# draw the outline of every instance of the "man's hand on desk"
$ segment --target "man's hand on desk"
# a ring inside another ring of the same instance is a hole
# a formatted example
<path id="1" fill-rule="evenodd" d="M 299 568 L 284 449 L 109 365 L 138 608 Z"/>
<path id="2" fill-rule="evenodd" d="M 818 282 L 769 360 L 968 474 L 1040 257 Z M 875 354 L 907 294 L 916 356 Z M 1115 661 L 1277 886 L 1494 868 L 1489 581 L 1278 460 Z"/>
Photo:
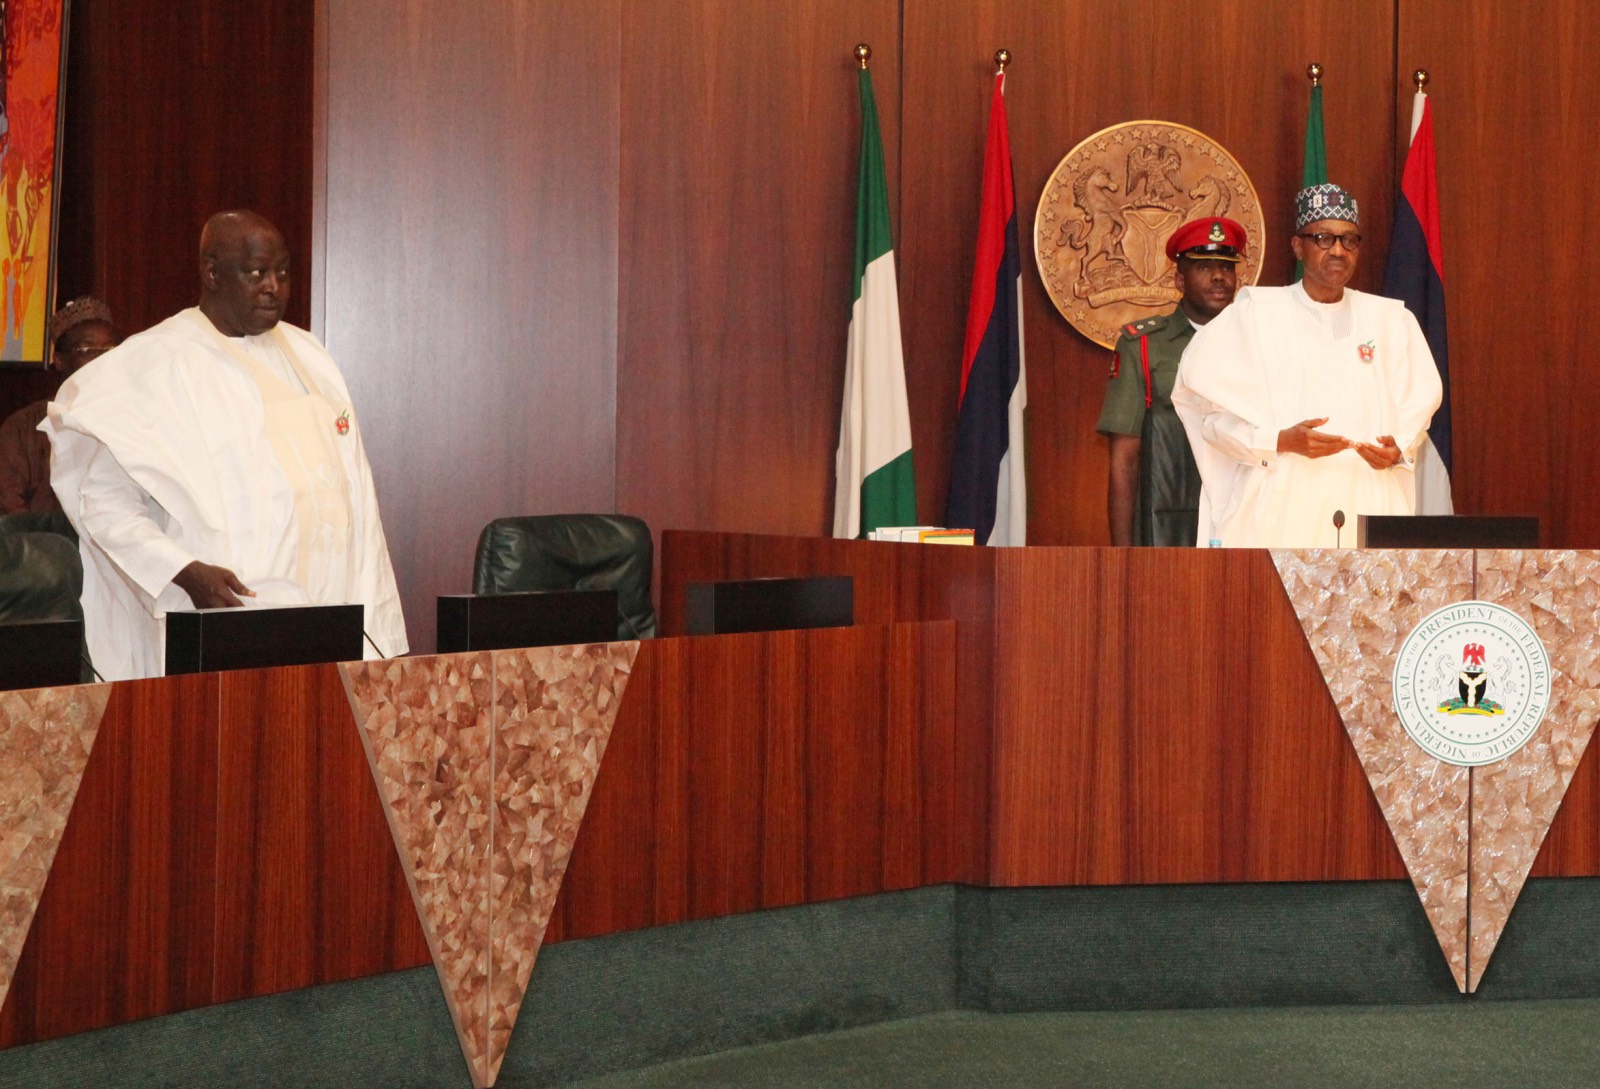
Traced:
<path id="1" fill-rule="evenodd" d="M 1401 460 L 1401 453 L 1393 436 L 1379 436 L 1377 443 L 1352 443 L 1353 449 L 1375 470 L 1384 470 L 1392 467 Z"/>
<path id="2" fill-rule="evenodd" d="M 206 564 L 196 560 L 184 567 L 173 579 L 173 583 L 188 594 L 196 608 L 237 607 L 243 604 L 238 595 L 255 596 L 254 592 L 245 586 L 231 570 L 218 566 Z"/>
<path id="3" fill-rule="evenodd" d="M 1328 417 L 1305 420 L 1281 431 L 1278 437 L 1277 452 L 1298 454 L 1310 458 L 1326 457 L 1350 448 L 1354 445 L 1347 438 L 1322 432 L 1315 429 L 1328 422 Z"/>

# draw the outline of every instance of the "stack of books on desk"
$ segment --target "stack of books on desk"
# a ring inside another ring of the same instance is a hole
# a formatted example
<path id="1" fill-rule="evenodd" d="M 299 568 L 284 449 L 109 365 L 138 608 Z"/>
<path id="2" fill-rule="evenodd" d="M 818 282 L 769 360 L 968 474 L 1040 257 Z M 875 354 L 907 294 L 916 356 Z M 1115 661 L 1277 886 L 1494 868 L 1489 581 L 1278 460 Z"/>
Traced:
<path id="1" fill-rule="evenodd" d="M 975 545 L 975 532 L 971 529 L 955 529 L 926 526 L 913 526 L 911 527 L 882 527 L 869 532 L 868 539 L 920 543 L 955 545 Z"/>

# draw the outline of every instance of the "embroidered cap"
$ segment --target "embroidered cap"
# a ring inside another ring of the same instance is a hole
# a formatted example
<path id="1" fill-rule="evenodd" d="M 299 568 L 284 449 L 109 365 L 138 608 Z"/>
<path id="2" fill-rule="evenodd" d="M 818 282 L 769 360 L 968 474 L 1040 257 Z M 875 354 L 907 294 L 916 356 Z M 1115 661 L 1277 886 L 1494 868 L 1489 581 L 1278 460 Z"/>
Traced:
<path id="1" fill-rule="evenodd" d="M 1177 228 L 1167 240 L 1165 251 L 1169 260 L 1176 260 L 1180 257 L 1202 260 L 1218 260 L 1237 262 L 1243 260 L 1246 240 L 1246 230 L 1240 223 L 1227 218 L 1209 217 L 1189 221 Z"/>
<path id="2" fill-rule="evenodd" d="M 1348 191 L 1333 183 L 1324 183 L 1301 189 L 1297 194 L 1295 200 L 1296 215 L 1295 228 L 1298 231 L 1309 223 L 1321 220 L 1337 220 L 1359 225 L 1359 212 L 1356 200 Z"/>
<path id="3" fill-rule="evenodd" d="M 48 344 L 53 348 L 56 342 L 68 331 L 79 324 L 96 321 L 114 325 L 110 309 L 107 304 L 91 296 L 82 296 L 71 301 L 56 311 L 50 320 L 47 329 Z"/>

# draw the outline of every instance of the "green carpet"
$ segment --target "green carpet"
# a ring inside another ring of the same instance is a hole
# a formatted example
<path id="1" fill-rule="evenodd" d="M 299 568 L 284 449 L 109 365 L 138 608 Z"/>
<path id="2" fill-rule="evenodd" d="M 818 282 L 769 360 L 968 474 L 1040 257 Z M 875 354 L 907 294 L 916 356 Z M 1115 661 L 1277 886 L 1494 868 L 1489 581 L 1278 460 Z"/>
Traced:
<path id="1" fill-rule="evenodd" d="M 1409 882 L 986 890 L 944 886 L 725 917 L 553 945 L 541 953 L 501 1073 L 499 1089 L 543 1089 L 558 1085 L 673 1085 L 685 1069 L 698 1085 L 1267 1085 L 1412 1084 L 1380 1073 L 1393 1056 L 1396 1069 L 1455 1072 L 1434 1084 L 1600 1085 L 1600 1067 L 1584 1040 L 1600 1036 L 1600 879 L 1541 879 L 1527 885 L 1477 997 L 1461 998 Z M 0 1089 L 280 1089 L 467 1089 L 470 1082 L 433 969 L 423 968 L 205 1008 L 0 1051 Z"/>
<path id="2" fill-rule="evenodd" d="M 888 1088 L 1168 1087 L 1259 1086 L 1335 1089 L 1378 1086 L 1549 1089 L 1600 1085 L 1600 1000 L 1440 1004 L 1438 1005 L 990 1015 L 949 1012 L 733 1051 L 570 1083 L 568 1089 L 785 1089 L 870 1086 Z"/>

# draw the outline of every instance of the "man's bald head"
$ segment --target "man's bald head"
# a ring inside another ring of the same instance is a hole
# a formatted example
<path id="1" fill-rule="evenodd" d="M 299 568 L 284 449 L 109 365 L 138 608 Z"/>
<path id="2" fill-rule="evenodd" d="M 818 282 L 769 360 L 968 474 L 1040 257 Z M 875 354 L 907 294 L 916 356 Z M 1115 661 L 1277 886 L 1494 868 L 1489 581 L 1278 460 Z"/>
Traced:
<path id="1" fill-rule="evenodd" d="M 249 210 L 231 210 L 218 213 L 210 217 L 204 225 L 200 238 L 200 255 L 202 259 L 217 256 L 220 251 L 243 244 L 247 235 L 253 232 L 265 232 L 282 237 L 276 227 L 261 214 Z"/>
<path id="2" fill-rule="evenodd" d="M 254 211 L 238 210 L 217 213 L 208 220 L 201 232 L 199 262 L 201 285 L 200 309 L 225 336 L 255 335 L 270 330 L 281 319 L 289 297 L 289 253 L 282 235 L 272 223 Z"/>

